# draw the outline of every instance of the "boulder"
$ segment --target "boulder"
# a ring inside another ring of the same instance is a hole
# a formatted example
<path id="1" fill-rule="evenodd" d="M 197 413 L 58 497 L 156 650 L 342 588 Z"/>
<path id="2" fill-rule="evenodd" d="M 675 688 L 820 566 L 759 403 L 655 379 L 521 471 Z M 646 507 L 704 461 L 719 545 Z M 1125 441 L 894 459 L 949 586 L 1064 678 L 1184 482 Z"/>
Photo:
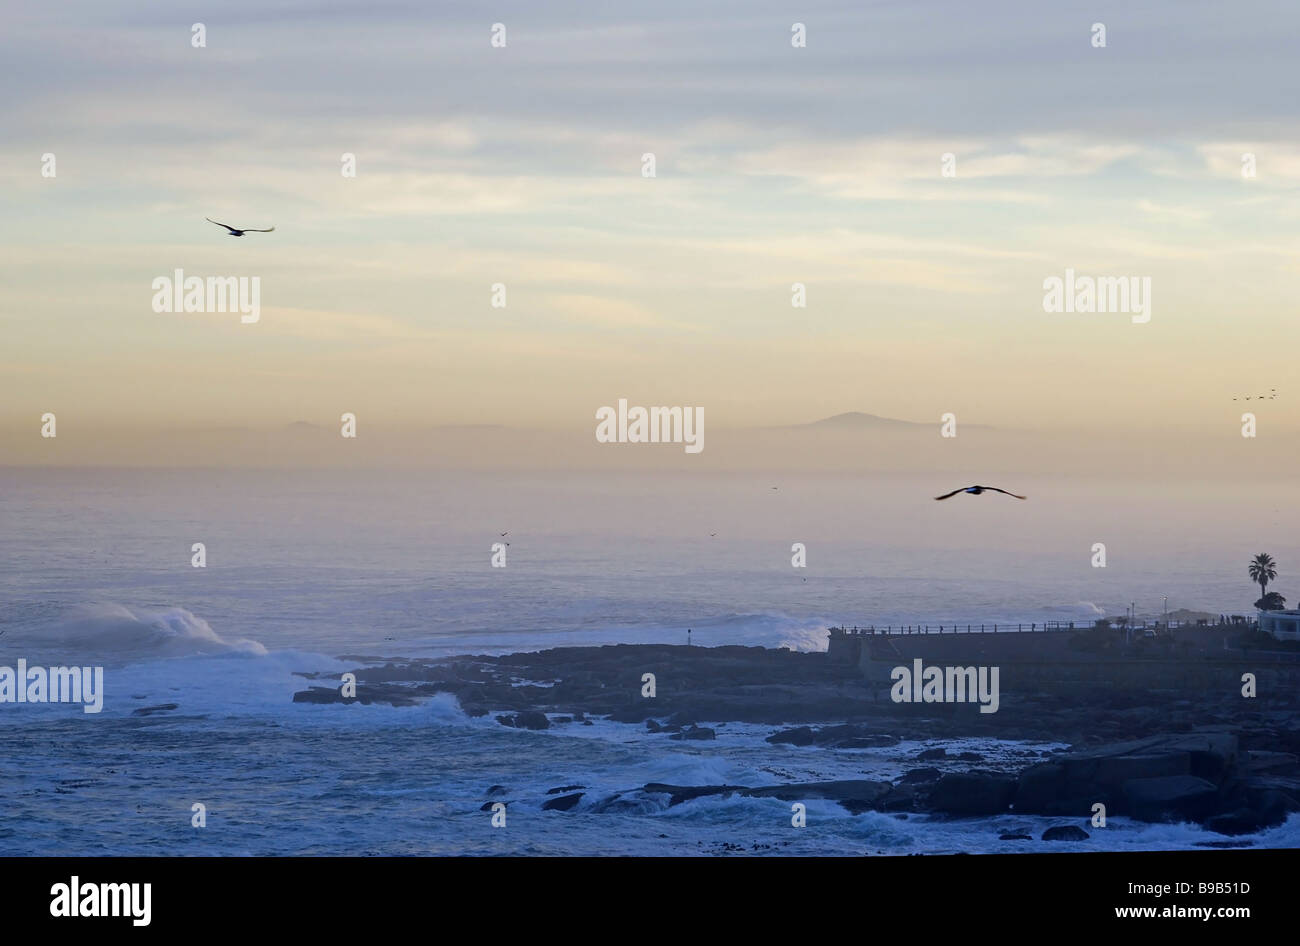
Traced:
<path id="1" fill-rule="evenodd" d="M 576 806 L 578 802 L 583 796 L 585 792 L 577 792 L 571 794 L 559 796 L 545 801 L 542 805 L 542 810 L 550 810 L 567 811 Z"/>
<path id="2" fill-rule="evenodd" d="M 925 761 L 941 759 L 945 759 L 947 756 L 946 748 L 940 747 L 923 750 L 915 758 L 919 761 Z"/>
<path id="3" fill-rule="evenodd" d="M 787 744 L 799 746 L 806 746 L 814 743 L 814 733 L 810 727 L 802 726 L 777 732 L 767 737 L 765 741 L 775 744 Z"/>
<path id="4" fill-rule="evenodd" d="M 1044 762 L 1025 769 L 1019 775 L 1014 802 L 1016 811 L 1033 812 L 1045 812 L 1048 806 L 1062 797 L 1066 789 L 1066 776 L 1064 767 L 1056 762 Z"/>
<path id="5" fill-rule="evenodd" d="M 1047 828 L 1040 839 L 1047 841 L 1079 841 L 1089 839 L 1090 835 L 1082 829 L 1072 825 L 1058 825 Z"/>
<path id="6" fill-rule="evenodd" d="M 1300 774 L 1300 760 L 1294 753 L 1271 751 L 1251 750 L 1246 761 L 1246 766 L 1250 772 L 1259 774 L 1266 773 L 1281 775 L 1291 775 Z"/>
<path id="7" fill-rule="evenodd" d="M 992 815 L 1005 811 L 1015 796 L 1016 784 L 1015 779 L 1005 776 L 970 773 L 944 775 L 932 788 L 926 804 L 931 810 L 954 815 Z"/>
<path id="8" fill-rule="evenodd" d="M 1126 811 L 1134 817 L 1146 821 L 1198 821 L 1208 816 L 1213 810 L 1218 798 L 1217 786 L 1205 779 L 1190 775 L 1178 775 L 1149 778 L 1130 779 L 1122 785 L 1122 794 Z"/>
<path id="9" fill-rule="evenodd" d="M 544 712 L 528 710 L 515 713 L 513 727 L 533 730 L 544 730 L 549 728 L 550 722 Z"/>
<path id="10" fill-rule="evenodd" d="M 898 783 L 875 803 L 876 810 L 890 812 L 915 810 L 917 806 L 918 793 L 915 785 Z"/>
<path id="11" fill-rule="evenodd" d="M 1279 825 L 1285 820 L 1285 814 L 1280 812 L 1271 812 L 1242 808 L 1229 813 L 1214 815 L 1204 821 L 1203 826 L 1207 830 L 1220 834 L 1231 836 L 1253 834 L 1265 829 Z"/>
<path id="12" fill-rule="evenodd" d="M 1236 737 L 1228 732 L 1208 731 L 1151 737 L 1078 749 L 1021 771 L 1014 802 L 1016 811 L 1050 814 L 1084 813 L 1099 801 L 1116 812 L 1144 820 L 1201 820 L 1223 805 L 1220 799 L 1230 799 L 1233 805 L 1255 808 L 1238 797 L 1238 746 Z"/>
<path id="13" fill-rule="evenodd" d="M 896 780 L 898 784 L 908 784 L 932 782 L 940 778 L 942 774 L 938 768 L 930 767 L 920 767 L 909 770 Z"/>
<path id="14" fill-rule="evenodd" d="M 677 740 L 711 740 L 716 739 L 716 734 L 715 729 L 693 725 L 688 728 L 682 730 L 669 736 L 670 739 Z"/>

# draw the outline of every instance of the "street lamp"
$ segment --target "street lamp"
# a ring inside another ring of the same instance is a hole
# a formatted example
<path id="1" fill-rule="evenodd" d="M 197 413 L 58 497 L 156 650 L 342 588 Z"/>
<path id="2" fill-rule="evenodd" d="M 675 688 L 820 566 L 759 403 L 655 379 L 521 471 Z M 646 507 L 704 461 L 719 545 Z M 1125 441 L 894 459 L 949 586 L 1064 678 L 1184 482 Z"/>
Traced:
<path id="1" fill-rule="evenodd" d="M 1164 621 L 1164 625 L 1167 631 L 1169 625 L 1167 605 L 1168 595 L 1162 595 L 1163 603 Z"/>

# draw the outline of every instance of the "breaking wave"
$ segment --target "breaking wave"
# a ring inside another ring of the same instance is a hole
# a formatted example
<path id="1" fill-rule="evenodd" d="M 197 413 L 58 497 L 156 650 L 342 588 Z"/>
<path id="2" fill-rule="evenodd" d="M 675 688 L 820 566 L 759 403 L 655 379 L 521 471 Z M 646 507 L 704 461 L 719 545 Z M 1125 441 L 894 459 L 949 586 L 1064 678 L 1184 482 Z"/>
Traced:
<path id="1" fill-rule="evenodd" d="M 83 660 L 92 657 L 108 660 L 240 654 L 263 657 L 268 651 L 261 643 L 243 638 L 226 638 L 219 634 L 204 620 L 186 609 L 177 607 L 155 612 L 112 603 L 78 606 L 53 621 L 7 635 L 3 642 L 9 651 L 18 647 L 56 651 L 70 659 Z"/>

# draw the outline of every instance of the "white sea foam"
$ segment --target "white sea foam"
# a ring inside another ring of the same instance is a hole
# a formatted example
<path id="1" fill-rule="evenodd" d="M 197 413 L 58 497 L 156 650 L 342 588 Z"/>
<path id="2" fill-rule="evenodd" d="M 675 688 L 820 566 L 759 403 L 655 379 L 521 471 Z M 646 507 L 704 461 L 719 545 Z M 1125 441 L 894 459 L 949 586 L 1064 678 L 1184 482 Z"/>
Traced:
<path id="1" fill-rule="evenodd" d="M 13 653 L 25 648 L 35 652 L 65 655 L 67 660 L 84 662 L 92 658 L 105 661 L 119 661 L 221 654 L 266 655 L 267 649 L 257 641 L 234 637 L 228 639 L 219 634 L 202 618 L 183 608 L 173 607 L 155 611 L 112 603 L 97 603 L 74 607 L 56 619 L 42 624 L 17 629 L 3 640 L 5 650 Z"/>

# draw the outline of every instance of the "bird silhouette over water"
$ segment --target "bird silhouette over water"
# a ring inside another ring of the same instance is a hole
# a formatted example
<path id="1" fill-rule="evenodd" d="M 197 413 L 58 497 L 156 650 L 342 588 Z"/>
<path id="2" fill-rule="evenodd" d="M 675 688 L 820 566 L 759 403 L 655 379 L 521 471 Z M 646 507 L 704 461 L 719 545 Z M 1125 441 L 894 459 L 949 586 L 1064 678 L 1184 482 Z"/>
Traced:
<path id="1" fill-rule="evenodd" d="M 979 495 L 986 491 L 996 491 L 1013 497 L 1022 500 L 1026 499 L 1027 497 L 1012 493 L 1001 488 L 976 485 L 971 487 L 960 488 L 944 495 L 935 497 L 936 500 L 944 500 L 960 493 L 968 493 L 974 495 Z"/>
<path id="2" fill-rule="evenodd" d="M 274 226 L 267 229 L 257 229 L 253 228 L 237 229 L 230 226 L 205 217 L 205 219 L 209 222 L 227 229 L 230 235 L 236 237 L 241 237 L 248 232 L 271 232 L 275 230 Z"/>

